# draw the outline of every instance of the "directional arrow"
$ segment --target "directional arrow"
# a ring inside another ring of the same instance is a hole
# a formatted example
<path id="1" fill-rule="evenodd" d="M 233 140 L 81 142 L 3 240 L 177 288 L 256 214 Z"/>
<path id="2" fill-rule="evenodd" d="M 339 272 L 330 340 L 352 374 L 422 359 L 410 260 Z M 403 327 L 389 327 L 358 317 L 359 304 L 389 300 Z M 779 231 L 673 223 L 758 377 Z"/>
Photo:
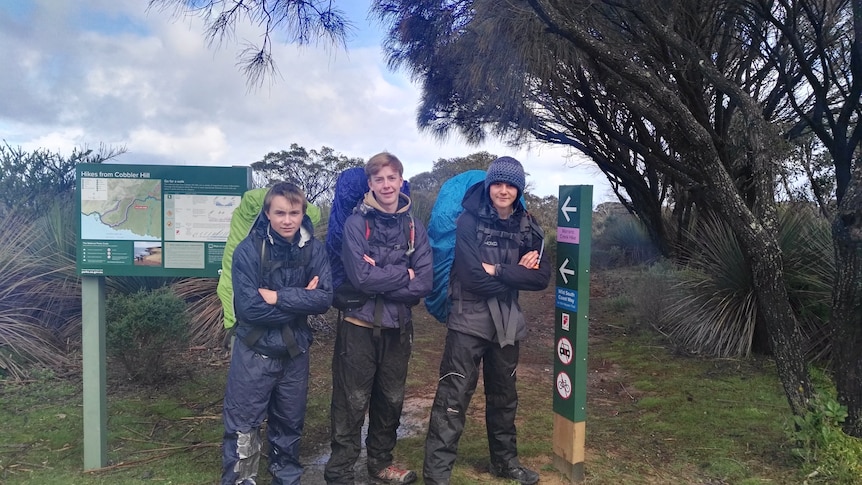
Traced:
<path id="1" fill-rule="evenodd" d="M 568 205 L 571 200 L 571 196 L 567 196 L 567 198 L 563 204 L 560 209 L 562 212 L 567 222 L 570 222 L 569 212 L 577 212 L 578 209 L 577 206 L 570 206 Z"/>
<path id="2" fill-rule="evenodd" d="M 568 284 L 568 279 L 567 275 L 574 275 L 575 271 L 571 269 L 565 268 L 568 264 L 569 260 L 567 257 L 559 268 L 559 270 L 563 279 L 565 284 Z"/>

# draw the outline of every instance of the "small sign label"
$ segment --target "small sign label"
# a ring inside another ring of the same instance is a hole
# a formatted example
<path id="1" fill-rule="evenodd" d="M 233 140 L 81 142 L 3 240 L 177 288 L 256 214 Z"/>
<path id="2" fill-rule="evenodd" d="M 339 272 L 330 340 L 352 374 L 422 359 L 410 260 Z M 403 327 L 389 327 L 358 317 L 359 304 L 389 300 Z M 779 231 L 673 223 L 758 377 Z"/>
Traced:
<path id="1" fill-rule="evenodd" d="M 560 360 L 564 365 L 569 365 L 572 361 L 574 352 L 571 343 L 568 338 L 563 337 L 558 340 L 557 349 L 557 354 Z"/>
<path id="2" fill-rule="evenodd" d="M 572 394 L 572 385 L 570 377 L 564 372 L 560 372 L 557 376 L 556 381 L 556 386 L 559 396 L 566 400 L 570 398 Z"/>
<path id="3" fill-rule="evenodd" d="M 561 287 L 557 286 L 556 289 L 556 306 L 563 309 L 576 313 L 577 311 L 577 306 L 578 298 L 576 290 Z"/>
<path id="4" fill-rule="evenodd" d="M 580 240 L 580 228 L 561 227 L 557 227 L 557 238 L 558 242 L 574 244 L 579 244 Z"/>

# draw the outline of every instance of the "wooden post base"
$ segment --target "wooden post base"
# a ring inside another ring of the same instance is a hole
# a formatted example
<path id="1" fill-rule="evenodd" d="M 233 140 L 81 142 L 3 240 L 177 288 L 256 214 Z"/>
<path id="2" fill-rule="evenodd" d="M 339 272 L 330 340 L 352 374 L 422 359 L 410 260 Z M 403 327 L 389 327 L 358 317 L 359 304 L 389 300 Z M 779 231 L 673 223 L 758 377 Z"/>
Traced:
<path id="1" fill-rule="evenodd" d="M 585 422 L 573 422 L 555 413 L 554 418 L 554 433 L 553 440 L 555 456 L 553 462 L 554 467 L 575 483 L 582 483 L 585 479 L 585 473 L 584 464 Z"/>

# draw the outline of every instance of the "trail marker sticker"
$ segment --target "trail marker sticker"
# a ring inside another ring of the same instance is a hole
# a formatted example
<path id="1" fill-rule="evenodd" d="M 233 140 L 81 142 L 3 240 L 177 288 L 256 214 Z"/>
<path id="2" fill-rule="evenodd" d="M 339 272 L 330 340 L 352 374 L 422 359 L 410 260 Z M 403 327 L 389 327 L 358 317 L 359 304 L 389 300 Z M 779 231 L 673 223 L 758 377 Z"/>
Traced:
<path id="1" fill-rule="evenodd" d="M 560 372 L 557 376 L 556 381 L 556 385 L 558 394 L 564 399 L 569 399 L 572 393 L 572 385 L 570 377 L 564 372 Z"/>
<path id="2" fill-rule="evenodd" d="M 571 343 L 568 338 L 563 337 L 559 339 L 557 346 L 557 354 L 560 360 L 564 365 L 569 365 L 572 361 L 574 352 Z"/>

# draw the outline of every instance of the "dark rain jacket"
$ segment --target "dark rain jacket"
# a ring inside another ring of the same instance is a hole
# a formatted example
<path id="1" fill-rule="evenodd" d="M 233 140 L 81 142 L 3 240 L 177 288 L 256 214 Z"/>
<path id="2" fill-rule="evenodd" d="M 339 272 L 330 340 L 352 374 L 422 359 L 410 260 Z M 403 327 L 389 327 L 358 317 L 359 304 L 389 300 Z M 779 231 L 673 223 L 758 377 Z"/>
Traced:
<path id="1" fill-rule="evenodd" d="M 413 218 L 414 236 L 413 252 L 408 256 L 409 236 L 403 219 L 411 217 L 409 213 L 411 202 L 407 195 L 400 193 L 399 207 L 395 214 L 386 213 L 381 209 L 372 192 L 368 192 L 352 214 L 345 222 L 343 235 L 342 258 L 346 276 L 354 287 L 372 296 L 362 307 L 345 311 L 345 317 L 352 317 L 367 323 L 374 323 L 376 299 L 382 298 L 384 302 L 380 326 L 384 328 L 397 328 L 401 325 L 412 320 L 412 307 L 431 291 L 433 280 L 433 265 L 431 251 L 426 231 L 421 222 Z M 366 254 L 376 262 L 374 266 L 362 259 Z M 407 269 L 413 268 L 415 276 L 411 281 Z"/>
<path id="2" fill-rule="evenodd" d="M 451 285 L 452 303 L 447 323 L 449 329 L 506 345 L 526 337 L 526 323 L 518 302 L 519 290 L 539 291 L 546 288 L 550 282 L 551 266 L 548 255 L 541 250 L 544 238 L 543 232 L 527 213 L 520 199 L 516 202 L 513 214 L 506 219 L 500 219 L 490 200 L 483 181 L 471 186 L 467 191 L 462 202 L 464 210 L 458 218 L 456 226 L 455 255 L 450 277 Z M 518 264 L 521 257 L 532 249 L 543 253 L 539 269 L 529 269 Z M 495 276 L 489 275 L 482 266 L 482 262 L 497 265 Z M 498 323 L 511 332 L 507 335 L 498 335 Z M 498 305 L 497 320 L 503 319 L 495 323 L 491 305 Z M 480 220 L 489 233 L 480 233 Z M 529 217 L 529 224 L 521 225 L 524 217 Z M 507 237 L 503 235 L 521 234 L 517 238 Z M 530 234 L 523 233 L 522 227 Z"/>
<path id="3" fill-rule="evenodd" d="M 300 350 L 306 352 L 311 342 L 311 331 L 307 324 L 307 315 L 326 313 L 332 302 L 332 284 L 330 267 L 323 243 L 313 237 L 313 226 L 309 217 L 304 215 L 302 225 L 293 241 L 287 241 L 273 230 L 265 213 L 261 212 L 247 237 L 238 244 L 233 254 L 232 273 L 232 284 L 234 292 L 234 307 L 237 319 L 236 337 L 244 339 L 252 332 L 260 332 L 256 328 L 263 329 L 262 336 L 250 347 L 258 353 L 273 357 L 284 356 L 288 351 L 282 334 L 286 327 L 293 335 Z M 269 305 L 257 290 L 262 287 L 277 291 L 278 296 L 276 305 Z M 320 278 L 315 290 L 305 290 L 306 286 L 315 275 Z M 266 245 L 265 252 L 266 261 L 261 265 L 261 246 Z"/>

